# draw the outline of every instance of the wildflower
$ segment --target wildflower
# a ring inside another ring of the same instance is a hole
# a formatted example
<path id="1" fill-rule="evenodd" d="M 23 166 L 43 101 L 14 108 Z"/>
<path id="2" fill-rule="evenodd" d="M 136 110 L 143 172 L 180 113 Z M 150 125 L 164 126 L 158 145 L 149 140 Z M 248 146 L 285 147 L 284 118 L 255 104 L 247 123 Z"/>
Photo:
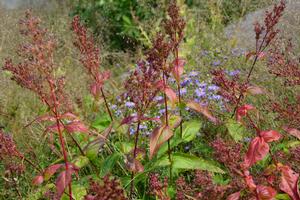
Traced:
<path id="1" fill-rule="evenodd" d="M 163 97 L 161 96 L 156 96 L 154 99 L 154 100 L 159 102 L 163 100 Z"/>
<path id="2" fill-rule="evenodd" d="M 113 104 L 112 106 L 111 104 L 111 109 L 114 110 L 118 109 L 117 108 L 117 105 Z"/>
<path id="3" fill-rule="evenodd" d="M 234 76 L 239 75 L 240 71 L 241 70 L 232 70 L 234 71 L 229 71 L 228 74 L 230 76 Z"/>
<path id="4" fill-rule="evenodd" d="M 136 103 L 130 102 L 126 102 L 125 105 L 127 108 L 134 108 L 135 104 Z"/>
<path id="5" fill-rule="evenodd" d="M 222 99 L 222 96 L 218 95 L 213 95 L 209 98 L 215 100 L 217 100 L 218 101 Z"/>
<path id="6" fill-rule="evenodd" d="M 193 80 L 188 77 L 187 77 L 185 78 L 184 79 L 181 83 L 181 85 L 180 83 L 181 87 L 185 87 L 189 85 L 190 85 L 190 84 L 192 81 Z"/>
<path id="7" fill-rule="evenodd" d="M 219 60 L 214 61 L 212 64 L 214 67 L 220 66 L 218 65 L 221 65 L 221 61 Z"/>
<path id="8" fill-rule="evenodd" d="M 211 85 L 209 86 L 208 87 L 208 91 L 216 91 L 220 88 L 219 87 L 215 85 Z"/>
<path id="9" fill-rule="evenodd" d="M 196 96 L 201 98 L 206 96 L 206 92 L 202 89 L 201 88 L 197 88 L 195 91 Z"/>
<path id="10" fill-rule="evenodd" d="M 189 74 L 190 77 L 196 77 L 200 74 L 196 71 L 191 71 Z"/>
<path id="11" fill-rule="evenodd" d="M 182 88 L 180 92 L 182 94 L 180 95 L 185 95 L 187 93 L 187 89 L 186 88 Z"/>

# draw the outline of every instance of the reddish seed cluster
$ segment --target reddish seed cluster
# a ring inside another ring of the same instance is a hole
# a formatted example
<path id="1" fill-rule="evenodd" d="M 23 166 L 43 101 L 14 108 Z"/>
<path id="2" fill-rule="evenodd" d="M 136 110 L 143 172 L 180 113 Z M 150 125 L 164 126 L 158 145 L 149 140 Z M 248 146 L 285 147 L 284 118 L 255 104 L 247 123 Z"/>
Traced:
<path id="1" fill-rule="evenodd" d="M 242 144 L 238 143 L 234 143 L 226 142 L 223 140 L 219 138 L 218 138 L 212 142 L 211 145 L 213 147 L 214 151 L 214 155 L 215 159 L 222 163 L 229 169 L 232 174 L 236 174 L 236 170 L 242 168 L 240 167 L 243 160 L 241 154 L 242 148 Z"/>
<path id="2" fill-rule="evenodd" d="M 299 123 L 300 125 L 300 95 L 298 95 L 296 101 L 294 102 L 292 102 L 287 98 L 286 97 L 283 103 L 279 103 L 275 102 L 272 106 L 274 111 L 278 113 L 278 118 L 282 120 L 283 119 L 288 127 L 295 128 L 299 129 L 300 128 Z"/>
<path id="3" fill-rule="evenodd" d="M 176 182 L 177 191 L 176 198 L 178 200 L 186 200 L 191 199 L 188 197 L 192 197 L 195 199 L 201 199 L 205 200 L 214 199 L 218 200 L 223 199 L 224 196 L 228 187 L 229 186 L 221 186 L 213 183 L 212 177 L 211 176 L 208 172 L 204 171 L 196 170 L 194 176 L 194 177 L 191 183 L 187 183 L 184 178 L 185 177 L 179 177 Z"/>
<path id="4" fill-rule="evenodd" d="M 160 181 L 160 179 L 159 174 L 150 174 L 149 182 L 149 186 L 150 194 L 161 200 L 170 200 L 170 196 L 169 198 L 167 194 L 168 183 L 168 179 L 165 177 L 163 182 Z"/>
<path id="5" fill-rule="evenodd" d="M 147 53 L 147 61 L 151 67 L 152 68 L 156 71 L 162 71 L 160 70 L 167 71 L 171 71 L 170 67 L 166 65 L 166 61 L 171 51 L 172 47 L 170 43 L 165 39 L 165 35 L 162 34 L 162 33 L 158 33 L 152 45 L 153 46 Z"/>
<path id="6" fill-rule="evenodd" d="M 240 80 L 238 75 L 235 75 L 231 78 L 233 79 L 229 79 L 225 73 L 224 70 L 216 70 L 212 71 L 213 78 L 212 82 L 220 88 L 218 92 L 223 98 L 227 100 L 227 102 L 231 104 L 231 105 L 235 105 L 238 103 L 240 94 L 244 94 L 248 87 L 248 84 L 243 84 L 239 83 L 239 79 Z"/>
<path id="7" fill-rule="evenodd" d="M 3 69 L 12 72 L 12 79 L 18 83 L 19 85 L 36 93 L 42 101 L 52 108 L 60 105 L 53 105 L 56 104 L 63 104 L 63 107 L 67 109 L 71 107 L 62 90 L 65 84 L 64 77 L 56 78 L 52 75 L 55 68 L 53 61 L 53 57 L 55 48 L 55 40 L 48 34 L 46 29 L 41 28 L 40 23 L 40 19 L 32 16 L 31 12 L 27 11 L 24 19 L 20 20 L 21 34 L 27 37 L 29 41 L 21 44 L 17 54 L 24 60 L 15 66 L 10 58 L 6 59 Z M 52 92 L 56 93 L 56 101 L 53 100 Z"/>
<path id="8" fill-rule="evenodd" d="M 116 178 L 111 178 L 110 175 L 107 175 L 103 177 L 103 183 L 100 183 L 93 181 L 90 182 L 90 187 L 88 192 L 89 194 L 85 196 L 85 200 L 113 200 L 111 199 L 118 200 L 127 200 L 126 195 L 125 197 L 124 191 L 119 182 Z"/>
<path id="9" fill-rule="evenodd" d="M 72 25 L 73 30 L 76 35 L 76 41 L 74 42 L 75 46 L 79 49 L 81 53 L 81 56 L 80 60 L 83 65 L 86 69 L 91 77 L 94 79 L 94 83 L 92 83 L 91 87 L 91 91 L 93 95 L 98 97 L 102 87 L 104 83 L 110 76 L 110 72 L 108 71 L 100 72 L 99 68 L 101 63 L 100 53 L 100 49 L 95 46 L 94 44 L 95 42 L 93 37 L 88 35 L 88 32 L 85 26 L 81 25 L 79 16 L 75 16 L 73 20 Z"/>
<path id="10" fill-rule="evenodd" d="M 135 105 L 135 108 L 138 114 L 141 116 L 151 105 L 155 96 L 156 96 L 160 89 L 159 86 L 160 74 L 156 69 L 152 67 L 153 63 L 151 64 L 147 62 L 141 60 L 138 64 L 137 69 L 131 74 L 129 78 L 125 83 L 125 88 L 127 92 L 127 95 L 130 99 Z"/>
<path id="11" fill-rule="evenodd" d="M 278 33 L 279 32 L 276 28 L 277 23 L 278 25 L 279 20 L 281 17 L 286 6 L 284 1 L 282 0 L 279 4 L 274 6 L 272 12 L 267 11 L 266 14 L 264 21 L 264 25 L 258 24 L 260 23 L 255 23 L 254 32 L 255 30 L 256 36 L 256 53 L 259 53 L 268 46 Z"/>
<path id="12" fill-rule="evenodd" d="M 293 51 L 293 47 L 291 39 L 286 42 L 279 40 L 277 40 L 269 51 L 269 57 L 267 65 L 270 73 L 276 76 L 284 79 L 286 87 L 287 86 L 295 86 L 300 85 L 300 58 L 297 57 Z M 280 42 L 286 43 L 283 48 L 280 44 Z"/>
<path id="13" fill-rule="evenodd" d="M 171 42 L 172 46 L 172 50 L 177 49 L 184 36 L 185 20 L 181 17 L 179 12 L 180 10 L 178 6 L 174 3 L 173 3 L 169 6 L 168 10 L 168 14 L 170 18 L 164 21 L 164 28 L 167 35 L 169 35 Z"/>
<path id="14" fill-rule="evenodd" d="M 0 130 L 0 161 L 3 162 L 4 165 L 6 170 L 11 173 L 20 174 L 25 171 L 25 166 L 17 159 L 21 159 L 23 158 L 23 154 L 18 151 L 15 143 L 11 137 L 10 135 L 6 134 Z"/>
<path id="15" fill-rule="evenodd" d="M 15 142 L 13 140 L 10 135 L 3 133 L 0 129 L 0 160 L 4 159 L 4 157 L 17 157 L 21 158 L 24 156 L 17 150 Z"/>

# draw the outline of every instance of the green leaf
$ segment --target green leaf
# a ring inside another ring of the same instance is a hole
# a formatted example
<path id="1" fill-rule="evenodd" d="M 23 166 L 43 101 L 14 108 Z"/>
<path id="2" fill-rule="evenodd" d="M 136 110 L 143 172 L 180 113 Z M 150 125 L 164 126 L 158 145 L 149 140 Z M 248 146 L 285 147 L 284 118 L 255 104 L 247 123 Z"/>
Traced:
<path id="1" fill-rule="evenodd" d="M 289 196 L 286 194 L 284 194 L 280 193 L 282 194 L 277 194 L 275 198 L 277 199 L 275 200 L 291 200 Z"/>
<path id="2" fill-rule="evenodd" d="M 221 173 L 225 173 L 223 170 L 216 166 L 215 165 L 213 162 L 205 160 L 205 159 L 197 157 L 193 155 L 180 153 L 174 153 L 172 157 L 173 167 L 173 168 L 178 169 L 195 169 L 204 170 L 212 172 Z"/>
<path id="3" fill-rule="evenodd" d="M 202 124 L 200 123 L 202 122 L 197 121 L 193 120 L 195 121 L 189 121 L 184 123 L 183 126 L 182 139 L 186 142 L 192 141 L 196 136 L 196 135 L 199 131 L 199 128 L 200 130 Z"/>
<path id="4" fill-rule="evenodd" d="M 228 130 L 229 133 L 233 139 L 237 142 L 242 140 L 245 136 L 245 134 L 247 131 L 244 126 L 240 123 L 233 119 L 229 119 L 226 124 L 226 126 Z"/>
<path id="5" fill-rule="evenodd" d="M 89 158 L 85 156 L 79 156 L 75 158 L 72 162 L 73 163 L 77 166 L 77 167 L 82 168 L 89 164 Z"/>
<path id="6" fill-rule="evenodd" d="M 117 162 L 121 157 L 121 154 L 117 153 L 115 153 L 111 155 L 106 158 L 103 162 L 103 164 L 101 168 L 100 176 L 105 176 L 108 172 L 112 171 L 112 170 Z"/>
<path id="7" fill-rule="evenodd" d="M 72 198 L 75 200 L 83 200 L 84 198 L 87 194 L 87 192 L 84 186 L 78 185 L 73 185 L 72 183 Z M 61 199 L 62 200 L 68 200 L 71 198 L 65 194 L 64 194 Z"/>
<path id="8" fill-rule="evenodd" d="M 111 120 L 108 114 L 101 113 L 101 115 L 96 116 L 95 120 L 93 121 L 91 126 L 96 129 L 100 132 L 104 131 L 110 124 L 111 122 Z"/>
<path id="9" fill-rule="evenodd" d="M 190 170 L 196 170 L 194 169 L 204 170 L 212 172 L 221 173 L 225 173 L 222 169 L 218 167 L 211 161 L 209 161 L 199 157 L 197 157 L 193 155 L 181 153 L 174 153 L 171 158 L 172 160 L 172 165 L 173 169 Z M 155 163 L 156 166 L 164 167 L 170 165 L 168 158 L 168 156 L 164 156 Z"/>

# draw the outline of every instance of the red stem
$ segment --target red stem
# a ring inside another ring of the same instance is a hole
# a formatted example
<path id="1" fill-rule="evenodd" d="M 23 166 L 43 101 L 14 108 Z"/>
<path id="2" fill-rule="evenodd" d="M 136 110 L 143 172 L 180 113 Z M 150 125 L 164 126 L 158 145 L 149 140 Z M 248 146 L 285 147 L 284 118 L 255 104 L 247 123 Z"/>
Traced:
<path id="1" fill-rule="evenodd" d="M 168 144 L 168 157 L 170 164 L 170 171 L 169 169 L 170 173 L 169 171 L 170 178 L 170 181 L 172 181 L 172 166 L 171 153 L 170 140 L 169 138 L 167 142 Z M 165 112 L 165 121 L 167 127 L 169 125 L 168 120 L 168 109 L 167 98 L 165 93 L 164 91 L 164 96 Z M 163 82 L 165 87 L 166 87 L 166 83 L 167 85 L 166 80 L 165 74 L 163 71 Z"/>
<path id="2" fill-rule="evenodd" d="M 57 127 L 59 136 L 59 138 L 64 159 L 66 171 L 68 172 L 69 168 L 68 160 L 67 156 L 67 152 L 65 148 L 65 145 L 63 136 L 62 131 L 60 127 L 60 117 L 59 112 L 57 108 L 58 103 L 57 100 L 55 93 L 54 88 L 52 81 L 48 79 L 49 87 L 50 85 L 51 94 L 53 102 L 53 106 L 52 110 L 55 116 L 56 120 Z M 70 200 L 72 200 L 72 188 L 71 186 L 72 182 L 72 178 L 69 184 L 69 194 Z"/>
<path id="3" fill-rule="evenodd" d="M 138 139 L 139 135 L 140 123 L 141 123 L 139 119 L 137 126 L 137 128 L 135 138 L 135 143 L 133 155 L 133 162 L 135 162 L 136 155 L 137 151 Z M 134 172 L 132 172 L 131 177 L 130 193 L 130 199 L 133 199 L 134 182 Z"/>
<path id="4" fill-rule="evenodd" d="M 107 111 L 109 114 L 111 121 L 113 121 L 113 117 L 110 109 L 108 105 L 106 97 L 102 88 L 101 89 L 101 93 L 103 98 L 105 102 L 105 104 Z"/>

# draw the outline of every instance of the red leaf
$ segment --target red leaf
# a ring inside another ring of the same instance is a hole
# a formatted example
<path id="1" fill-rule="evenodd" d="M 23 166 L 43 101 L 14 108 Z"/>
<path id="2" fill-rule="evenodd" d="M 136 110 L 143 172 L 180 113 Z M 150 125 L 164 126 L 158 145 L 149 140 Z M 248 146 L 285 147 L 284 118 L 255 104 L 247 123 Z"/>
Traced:
<path id="1" fill-rule="evenodd" d="M 290 128 L 285 126 L 285 127 L 282 128 L 291 135 L 299 139 L 300 141 L 300 131 L 299 130 L 294 128 Z"/>
<path id="2" fill-rule="evenodd" d="M 57 124 L 53 124 L 53 125 L 47 127 L 45 131 L 46 132 L 58 132 L 58 128 Z M 64 126 L 61 124 L 59 124 L 60 130 L 63 131 L 64 130 Z"/>
<path id="3" fill-rule="evenodd" d="M 136 173 L 140 173 L 144 171 L 144 167 L 139 160 L 130 158 L 128 158 L 126 164 L 127 167 L 129 171 Z"/>
<path id="4" fill-rule="evenodd" d="M 150 159 L 152 159 L 152 158 L 159 149 L 161 145 L 173 136 L 173 132 L 168 126 L 164 126 L 162 127 L 158 127 L 155 129 L 154 130 L 150 137 Z"/>
<path id="5" fill-rule="evenodd" d="M 238 192 L 236 192 L 232 194 L 227 197 L 227 200 L 239 200 L 240 196 L 240 191 Z"/>
<path id="6" fill-rule="evenodd" d="M 136 123 L 138 121 L 138 117 L 136 116 L 127 116 L 129 117 L 125 117 L 121 122 L 120 126 L 121 126 L 125 124 L 129 124 Z"/>
<path id="7" fill-rule="evenodd" d="M 52 116 L 48 115 L 44 115 L 44 116 L 37 117 L 34 121 L 41 122 L 48 121 L 52 121 L 52 122 L 56 121 L 56 118 Z"/>
<path id="8" fill-rule="evenodd" d="M 292 199 L 293 200 L 300 200 L 299 187 L 298 189 L 299 174 L 293 171 L 289 166 L 285 165 L 284 166 L 280 166 L 279 168 L 281 172 L 281 182 L 279 186 L 281 190 L 288 194 Z"/>
<path id="9" fill-rule="evenodd" d="M 63 164 L 55 164 L 53 165 L 52 165 L 46 168 L 43 174 L 45 180 L 49 180 L 53 174 L 55 174 L 57 170 L 61 168 L 62 166 L 63 168 Z"/>
<path id="10" fill-rule="evenodd" d="M 264 92 L 265 91 L 261 88 L 257 86 L 249 86 L 246 91 L 248 93 L 254 95 L 263 94 Z"/>
<path id="11" fill-rule="evenodd" d="M 255 183 L 254 182 L 253 178 L 250 174 L 248 170 L 244 171 L 245 178 L 244 179 L 246 183 L 246 184 L 248 187 L 250 191 L 254 191 L 256 188 L 257 187 Z"/>
<path id="12" fill-rule="evenodd" d="M 212 115 L 207 106 L 204 106 L 196 102 L 195 102 L 192 101 L 187 103 L 187 107 L 188 107 L 202 114 L 206 117 L 212 122 L 216 124 L 219 122 L 217 118 Z"/>
<path id="13" fill-rule="evenodd" d="M 61 118 L 64 119 L 74 120 L 78 119 L 78 117 L 72 113 L 71 112 L 67 112 L 63 114 L 62 113 Z"/>
<path id="14" fill-rule="evenodd" d="M 266 141 L 264 142 L 270 142 L 279 140 L 281 138 L 281 134 L 276 131 L 272 130 L 267 130 L 269 131 L 262 131 L 259 133 L 261 137 Z"/>
<path id="15" fill-rule="evenodd" d="M 177 82 L 180 82 L 181 75 L 183 74 L 184 68 L 183 68 L 186 62 L 185 61 L 185 60 L 178 58 L 180 59 L 175 59 L 173 62 L 173 67 L 174 65 L 172 72 L 174 77 Z"/>
<path id="16" fill-rule="evenodd" d="M 244 163 L 244 167 L 248 168 L 250 167 L 258 161 L 262 160 L 267 154 L 269 151 L 269 146 L 264 140 L 262 137 L 255 137 L 251 142 L 249 148 L 245 157 Z"/>
<path id="17" fill-rule="evenodd" d="M 59 198 L 61 197 L 66 187 L 70 184 L 72 177 L 72 171 L 74 170 L 68 169 L 70 170 L 62 171 L 56 181 L 56 186 L 57 194 Z"/>
<path id="18" fill-rule="evenodd" d="M 177 101 L 177 95 L 176 94 L 170 87 L 166 86 L 165 89 L 165 91 L 164 91 L 166 95 L 169 99 L 172 104 L 174 105 Z"/>
<path id="19" fill-rule="evenodd" d="M 277 191 L 271 187 L 266 186 L 258 185 L 256 189 L 257 195 L 259 200 L 275 200 L 275 197 L 277 193 Z"/>
<path id="20" fill-rule="evenodd" d="M 251 105 L 245 104 L 247 105 L 244 105 L 238 108 L 237 111 L 237 119 L 239 122 L 241 118 L 245 116 L 246 116 L 246 115 L 250 109 L 251 110 L 255 109 L 256 108 Z"/>
<path id="21" fill-rule="evenodd" d="M 70 133 L 77 132 L 87 133 L 88 131 L 88 129 L 82 122 L 78 121 L 74 121 L 70 123 L 65 125 L 65 127 L 66 131 Z"/>
<path id="22" fill-rule="evenodd" d="M 39 176 L 41 175 L 37 176 L 32 180 L 32 184 L 34 185 L 38 185 L 42 184 L 44 180 L 43 176 Z"/>

